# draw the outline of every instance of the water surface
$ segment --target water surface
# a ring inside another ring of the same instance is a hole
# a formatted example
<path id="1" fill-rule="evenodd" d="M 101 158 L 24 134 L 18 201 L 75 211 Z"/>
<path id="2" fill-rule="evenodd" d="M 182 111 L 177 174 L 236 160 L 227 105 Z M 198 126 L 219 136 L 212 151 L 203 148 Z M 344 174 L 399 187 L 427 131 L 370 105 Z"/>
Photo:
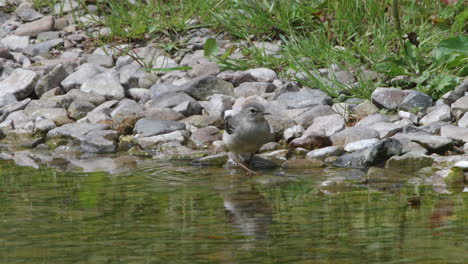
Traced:
<path id="1" fill-rule="evenodd" d="M 392 188 L 376 188 L 365 185 L 358 185 L 339 194 L 323 195 L 316 188 L 329 175 L 317 170 L 263 171 L 261 176 L 250 177 L 224 168 L 199 168 L 183 162 L 148 160 L 126 171 L 110 173 L 102 172 L 63 172 L 46 168 L 36 169 L 15 166 L 8 162 L 0 162 L 0 263 L 200 263 L 468 263 L 468 232 L 467 193 L 445 195 L 437 194 L 426 186 L 414 186 L 391 183 Z"/>

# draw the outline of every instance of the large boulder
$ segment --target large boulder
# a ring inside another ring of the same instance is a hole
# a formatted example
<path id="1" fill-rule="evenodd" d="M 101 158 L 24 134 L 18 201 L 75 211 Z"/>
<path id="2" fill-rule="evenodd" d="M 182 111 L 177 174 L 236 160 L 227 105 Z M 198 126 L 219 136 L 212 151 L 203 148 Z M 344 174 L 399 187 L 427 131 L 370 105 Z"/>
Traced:
<path id="1" fill-rule="evenodd" d="M 8 94 L 14 94 L 18 100 L 26 99 L 33 91 L 37 81 L 39 78 L 37 74 L 33 71 L 22 69 L 15 69 L 9 77 L 4 80 L 0 82 L 0 98 Z"/>

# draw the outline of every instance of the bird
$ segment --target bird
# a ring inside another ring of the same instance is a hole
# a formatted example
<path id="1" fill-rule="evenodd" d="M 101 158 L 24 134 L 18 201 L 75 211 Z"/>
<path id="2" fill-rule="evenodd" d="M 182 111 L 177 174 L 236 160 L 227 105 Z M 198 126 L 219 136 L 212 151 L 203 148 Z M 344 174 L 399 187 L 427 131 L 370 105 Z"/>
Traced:
<path id="1" fill-rule="evenodd" d="M 249 154 L 251 155 L 257 152 L 261 146 L 273 140 L 273 135 L 272 130 L 268 122 L 265 118 L 265 115 L 270 115 L 265 110 L 264 106 L 257 102 L 250 102 L 243 105 L 239 113 L 233 116 L 226 117 L 224 121 L 225 127 L 222 139 L 225 147 L 233 154 L 233 160 L 250 174 L 256 174 L 258 173 L 248 168 L 241 160 L 240 154 Z"/>

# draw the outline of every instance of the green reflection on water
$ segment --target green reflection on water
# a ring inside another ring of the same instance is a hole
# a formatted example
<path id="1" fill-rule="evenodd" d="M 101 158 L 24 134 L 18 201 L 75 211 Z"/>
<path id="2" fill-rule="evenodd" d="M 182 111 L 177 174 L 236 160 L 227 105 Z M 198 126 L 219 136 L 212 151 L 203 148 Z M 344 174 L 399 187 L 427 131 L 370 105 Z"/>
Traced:
<path id="1" fill-rule="evenodd" d="M 256 177 L 233 174 L 223 168 L 197 168 L 185 164 L 154 161 L 154 166 L 134 169 L 131 173 L 110 174 L 98 172 L 92 173 L 65 173 L 47 169 L 36 170 L 0 162 L 0 263 L 467 263 L 468 235 L 467 193 L 442 195 L 431 192 L 429 188 L 418 188 L 418 203 L 408 204 L 414 197 L 416 188 L 410 186 L 387 192 L 381 192 L 363 187 L 334 196 L 319 196 L 315 188 L 326 177 L 318 171 L 294 171 L 288 183 L 271 186 L 257 183 Z M 271 173 L 265 172 L 262 177 L 280 178 Z"/>

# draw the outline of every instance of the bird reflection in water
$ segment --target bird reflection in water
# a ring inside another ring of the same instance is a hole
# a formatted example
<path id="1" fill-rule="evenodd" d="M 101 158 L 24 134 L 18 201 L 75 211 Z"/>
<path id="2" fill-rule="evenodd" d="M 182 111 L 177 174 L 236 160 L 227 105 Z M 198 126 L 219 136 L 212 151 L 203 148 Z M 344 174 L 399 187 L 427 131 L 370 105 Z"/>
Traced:
<path id="1" fill-rule="evenodd" d="M 220 190 L 224 200 L 224 206 L 228 213 L 229 220 L 236 228 L 240 230 L 241 234 L 247 238 L 246 242 L 243 246 L 244 249 L 250 249 L 255 247 L 255 243 L 258 242 L 265 241 L 268 236 L 268 228 L 272 220 L 272 209 L 271 207 L 265 198 L 255 187 L 252 183 L 246 182 L 245 176 L 242 177 L 234 178 Z"/>

